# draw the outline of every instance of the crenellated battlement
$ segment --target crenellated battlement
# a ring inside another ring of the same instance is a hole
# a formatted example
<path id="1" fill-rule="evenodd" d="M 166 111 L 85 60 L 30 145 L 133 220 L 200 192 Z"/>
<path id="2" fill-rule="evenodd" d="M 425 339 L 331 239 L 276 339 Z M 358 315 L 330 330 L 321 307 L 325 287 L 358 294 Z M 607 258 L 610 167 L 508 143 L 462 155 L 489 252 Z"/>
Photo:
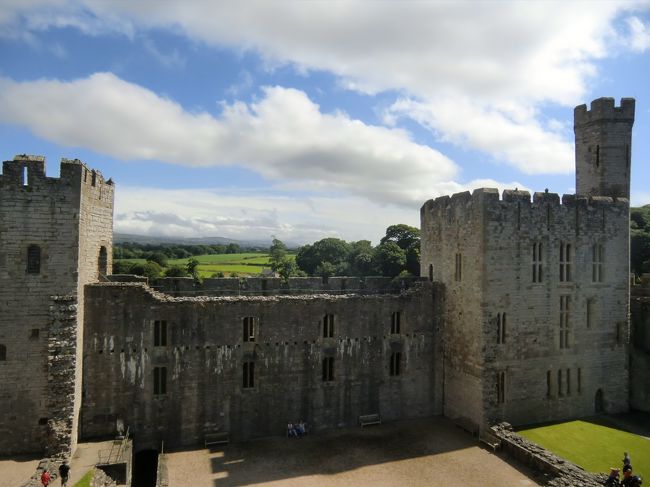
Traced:
<path id="1" fill-rule="evenodd" d="M 44 156 L 22 154 L 14 156 L 13 160 L 4 161 L 2 167 L 4 172 L 0 176 L 0 185 L 7 187 L 11 186 L 36 187 L 45 184 L 60 183 L 77 185 L 78 183 L 87 184 L 91 186 L 113 186 L 113 181 L 104 179 L 100 171 L 91 169 L 84 163 L 78 159 L 61 159 L 59 178 L 50 177 L 46 176 L 46 160 Z"/>
<path id="2" fill-rule="evenodd" d="M 579 105 L 574 110 L 574 126 L 580 126 L 604 120 L 611 121 L 624 121 L 633 123 L 635 111 L 635 98 L 622 98 L 620 107 L 615 107 L 615 99 L 610 97 L 603 97 L 592 101 L 590 110 L 587 110 L 586 104 Z"/>

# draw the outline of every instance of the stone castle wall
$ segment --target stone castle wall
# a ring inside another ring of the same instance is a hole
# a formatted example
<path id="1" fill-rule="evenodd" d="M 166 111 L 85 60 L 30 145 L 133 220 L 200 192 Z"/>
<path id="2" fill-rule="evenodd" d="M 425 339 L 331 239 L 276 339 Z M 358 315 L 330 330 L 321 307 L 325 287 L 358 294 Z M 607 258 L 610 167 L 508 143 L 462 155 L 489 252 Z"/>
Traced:
<path id="1" fill-rule="evenodd" d="M 206 432 L 228 430 L 234 440 L 258 436 L 285 434 L 287 422 L 303 418 L 315 429 L 354 425 L 361 414 L 380 413 L 385 420 L 440 414 L 439 344 L 436 335 L 440 322 L 440 287 L 426 283 L 398 295 L 347 295 L 175 298 L 155 292 L 139 283 L 98 284 L 86 286 L 84 366 L 85 399 L 82 408 L 82 437 L 87 438 L 115 433 L 115 419 L 122 418 L 136 436 L 139 446 L 156 447 L 162 439 L 166 446 L 198 444 Z M 154 394 L 155 367 L 166 367 L 166 393 Z M 254 343 L 243 340 L 243 320 L 248 316 L 255 318 L 256 334 Z M 166 321 L 167 345 L 154 346 L 155 322 Z M 254 388 L 243 387 L 243 362 L 254 362 Z M 322 365 L 324 357 L 334 357 L 334 380 L 324 383 Z M 390 356 L 395 352 L 401 352 L 401 374 L 390 376 Z M 332 338 L 323 337 L 323 316 L 334 315 L 334 332 Z M 400 333 L 391 334 L 392 313 L 400 312 Z"/>
<path id="2" fill-rule="evenodd" d="M 650 412 L 650 282 L 644 287 L 639 286 L 632 288 L 631 305 L 630 375 L 630 407 L 641 411 Z"/>
<path id="3" fill-rule="evenodd" d="M 93 183 L 82 181 L 86 167 L 78 161 L 62 160 L 60 178 L 46 177 L 44 158 L 36 156 L 17 156 L 14 160 L 4 162 L 0 185 L 0 342 L 5 352 L 5 360 L 0 360 L 0 381 L 3 385 L 3 396 L 0 402 L 0 453 L 41 451 L 52 446 L 52 438 L 67 438 L 73 442 L 76 437 L 73 431 L 61 435 L 60 424 L 68 424 L 59 411 L 50 409 L 52 391 L 67 390 L 69 380 L 74 380 L 76 359 L 70 363 L 72 376 L 51 374 L 59 360 L 58 345 L 76 337 L 81 321 L 76 321 L 74 327 L 61 326 L 53 312 L 58 306 L 51 297 L 61 295 L 77 296 L 79 279 L 88 279 L 79 268 L 80 248 L 85 243 L 80 233 L 80 223 L 84 218 L 86 185 Z M 40 257 L 37 269 L 27 272 L 29 246 L 37 246 Z M 80 401 L 81 390 L 78 380 L 72 400 Z M 89 227 L 86 231 L 91 235 L 97 229 Z M 112 234 L 112 220 L 106 231 Z"/>
<path id="4" fill-rule="evenodd" d="M 422 274 L 445 283 L 445 325 L 443 335 L 445 361 L 444 402 L 445 413 L 451 417 L 462 416 L 464 410 L 477 425 L 504 419 L 517 425 L 591 414 L 596 410 L 595 395 L 601 389 L 603 409 L 611 413 L 627 409 L 628 382 L 627 357 L 628 327 L 628 201 L 601 197 L 588 199 L 565 195 L 561 204 L 558 194 L 536 193 L 532 201 L 528 192 L 505 191 L 501 200 L 496 190 L 483 189 L 429 201 L 422 207 Z M 560 246 L 569 244 L 570 279 L 560 281 Z M 566 344 L 560 344 L 560 299 L 568 300 Z M 602 264 L 598 265 L 603 280 L 593 281 L 593 245 L 602 245 Z M 543 273 L 533 281 L 533 245 L 538 249 L 538 271 Z M 504 383 L 499 397 L 498 376 Z"/>

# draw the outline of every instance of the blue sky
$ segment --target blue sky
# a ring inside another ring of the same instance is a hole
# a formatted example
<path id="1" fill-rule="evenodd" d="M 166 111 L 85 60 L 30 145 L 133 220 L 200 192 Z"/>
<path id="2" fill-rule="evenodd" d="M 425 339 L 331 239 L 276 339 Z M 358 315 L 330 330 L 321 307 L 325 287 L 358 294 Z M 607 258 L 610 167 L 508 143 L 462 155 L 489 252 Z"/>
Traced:
<path id="1" fill-rule="evenodd" d="M 310 242 L 327 236 L 378 241 L 387 226 L 398 222 L 419 226 L 419 207 L 429 198 L 480 187 L 521 188 L 566 193 L 574 192 L 573 107 L 602 96 L 633 97 L 637 100 L 633 142 L 632 205 L 650 204 L 650 2 L 282 2 L 186 2 L 77 0 L 0 0 L 0 144 L 3 160 L 22 153 L 46 155 L 48 176 L 57 176 L 60 157 L 78 158 L 117 182 L 114 230 L 125 233 L 265 239 L 273 235 L 291 242 Z"/>

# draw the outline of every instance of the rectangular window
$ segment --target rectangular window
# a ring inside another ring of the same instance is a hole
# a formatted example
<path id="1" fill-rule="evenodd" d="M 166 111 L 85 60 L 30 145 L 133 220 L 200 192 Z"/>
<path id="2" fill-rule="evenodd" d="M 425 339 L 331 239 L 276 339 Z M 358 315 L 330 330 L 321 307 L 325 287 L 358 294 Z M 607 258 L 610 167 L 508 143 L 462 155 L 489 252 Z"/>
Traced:
<path id="1" fill-rule="evenodd" d="M 330 382 L 334 380 L 334 357 L 324 357 L 322 363 L 322 378 L 323 382 Z"/>
<path id="2" fill-rule="evenodd" d="M 27 249 L 27 263 L 26 272 L 29 274 L 40 274 L 41 254 L 41 248 L 37 245 L 30 245 Z"/>
<path id="3" fill-rule="evenodd" d="M 392 313 L 391 318 L 391 334 L 400 334 L 401 332 L 401 312 L 397 311 Z"/>
<path id="4" fill-rule="evenodd" d="M 566 393 L 567 395 L 571 395 L 571 369 L 566 369 Z"/>
<path id="5" fill-rule="evenodd" d="M 401 352 L 395 352 L 391 354 L 390 361 L 390 376 L 399 376 L 401 373 Z"/>
<path id="6" fill-rule="evenodd" d="M 542 282 L 543 276 L 543 271 L 542 248 L 542 242 L 538 243 L 533 243 L 532 250 L 532 282 L 537 283 Z"/>
<path id="7" fill-rule="evenodd" d="M 334 314 L 326 314 L 323 318 L 323 337 L 330 338 L 334 336 Z"/>
<path id="8" fill-rule="evenodd" d="M 551 383 L 551 379 L 552 375 L 550 370 L 548 370 L 546 376 L 546 384 L 547 386 L 546 397 L 549 398 L 551 397 L 551 387 L 552 387 Z"/>
<path id="9" fill-rule="evenodd" d="M 498 313 L 497 316 L 497 344 L 504 344 L 506 341 L 506 313 Z"/>
<path id="10" fill-rule="evenodd" d="M 166 367 L 154 367 L 154 395 L 162 395 L 166 394 L 166 390 L 167 374 Z"/>
<path id="11" fill-rule="evenodd" d="M 557 374 L 558 392 L 558 396 L 563 396 L 563 378 L 562 369 L 559 369 Z"/>
<path id="12" fill-rule="evenodd" d="M 582 391 L 582 379 L 581 368 L 578 368 L 577 371 L 577 391 L 579 395 Z"/>
<path id="13" fill-rule="evenodd" d="M 502 371 L 497 373 L 497 402 L 501 404 L 505 402 L 505 372 Z"/>
<path id="14" fill-rule="evenodd" d="M 570 315 L 570 295 L 561 295 L 560 298 L 560 310 L 559 345 L 560 349 L 564 349 L 569 348 L 570 344 L 569 343 Z"/>
<path id="15" fill-rule="evenodd" d="M 592 282 L 603 282 L 604 245 L 600 244 L 594 244 L 592 247 Z"/>
<path id="16" fill-rule="evenodd" d="M 559 278 L 560 282 L 568 282 L 572 281 L 572 270 L 571 266 L 572 252 L 572 248 L 571 244 L 567 243 L 560 243 L 560 271 Z"/>
<path id="17" fill-rule="evenodd" d="M 243 318 L 243 342 L 254 342 L 255 340 L 256 331 L 257 325 L 256 327 L 257 318 L 248 316 Z"/>
<path id="18" fill-rule="evenodd" d="M 167 322 L 164 320 L 158 321 L 154 321 L 154 346 L 167 346 Z"/>
<path id="19" fill-rule="evenodd" d="M 255 379 L 254 375 L 255 369 L 255 362 L 243 362 L 243 388 L 253 388 L 255 383 Z"/>
<path id="20" fill-rule="evenodd" d="M 455 256 L 455 280 L 457 281 L 461 281 L 462 279 L 462 254 L 460 253 L 456 253 Z"/>
<path id="21" fill-rule="evenodd" d="M 589 298 L 587 299 L 586 320 L 586 324 L 587 328 L 591 328 L 594 323 L 595 315 L 595 299 L 593 298 Z"/>

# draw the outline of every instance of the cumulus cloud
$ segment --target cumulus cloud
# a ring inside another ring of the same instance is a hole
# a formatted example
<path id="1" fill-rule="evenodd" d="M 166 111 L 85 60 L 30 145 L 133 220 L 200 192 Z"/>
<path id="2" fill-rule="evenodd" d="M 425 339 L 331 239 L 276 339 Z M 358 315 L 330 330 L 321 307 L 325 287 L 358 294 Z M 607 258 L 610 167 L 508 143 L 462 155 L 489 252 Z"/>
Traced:
<path id="1" fill-rule="evenodd" d="M 643 23 L 637 16 L 632 16 L 627 19 L 627 23 L 630 29 L 628 43 L 631 49 L 637 52 L 643 52 L 646 50 L 650 49 L 650 26 Z"/>
<path id="2" fill-rule="evenodd" d="M 298 181 L 303 187 L 323 191 L 360 195 L 374 201 L 404 204 L 420 201 L 438 185 L 455 177 L 457 169 L 453 162 L 432 148 L 414 143 L 405 131 L 367 125 L 340 112 L 326 115 L 301 91 L 276 87 L 266 87 L 260 100 L 250 104 L 239 102 L 224 105 L 219 118 L 205 112 L 191 114 L 174 102 L 108 73 L 99 73 L 86 78 L 68 82 L 49 80 L 18 82 L 7 79 L 0 79 L 0 120 L 25 126 L 39 136 L 63 145 L 84 147 L 121 159 L 149 159 L 184 165 L 197 166 L 240 164 L 272 180 Z"/>

